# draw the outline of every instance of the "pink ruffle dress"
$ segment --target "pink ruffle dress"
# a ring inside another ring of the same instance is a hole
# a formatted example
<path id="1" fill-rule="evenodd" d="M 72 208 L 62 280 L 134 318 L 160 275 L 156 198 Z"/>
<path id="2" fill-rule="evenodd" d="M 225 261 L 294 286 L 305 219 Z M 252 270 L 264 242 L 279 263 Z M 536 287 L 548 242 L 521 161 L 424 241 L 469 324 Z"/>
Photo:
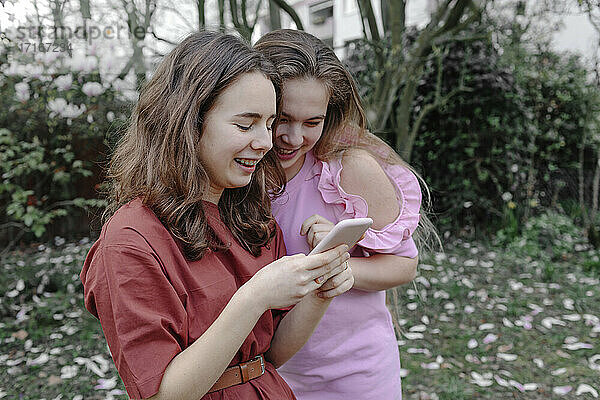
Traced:
<path id="1" fill-rule="evenodd" d="M 397 343 L 390 314 L 385 303 L 385 291 L 372 292 L 353 289 L 333 299 L 326 313 L 313 334 L 303 348 L 278 370 L 300 400 L 388 400 L 401 399 L 400 361 Z M 314 214 L 318 214 L 335 223 L 343 219 L 367 217 L 368 207 L 365 200 L 359 196 L 347 193 L 340 187 L 341 159 L 325 162 L 318 160 L 308 151 L 303 166 L 297 175 L 288 182 L 285 193 L 273 201 L 273 213 L 282 230 L 288 254 L 306 253 L 310 250 L 305 237 L 299 234 L 303 220 Z M 396 187 L 397 195 L 401 202 L 400 214 L 397 219 L 380 230 L 369 229 L 365 236 L 351 252 L 353 256 L 365 256 L 376 253 L 385 253 L 414 258 L 419 253 L 411 236 L 418 225 L 421 193 L 417 179 L 411 171 L 400 165 L 385 165 L 384 170 Z"/>

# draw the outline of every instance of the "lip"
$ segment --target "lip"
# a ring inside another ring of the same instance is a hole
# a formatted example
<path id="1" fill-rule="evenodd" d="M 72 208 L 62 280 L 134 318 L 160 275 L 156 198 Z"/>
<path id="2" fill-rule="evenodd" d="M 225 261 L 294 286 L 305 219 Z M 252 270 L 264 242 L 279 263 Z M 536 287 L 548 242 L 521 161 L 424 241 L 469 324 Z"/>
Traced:
<path id="1" fill-rule="evenodd" d="M 280 160 L 284 161 L 292 159 L 298 154 L 299 149 L 294 150 L 292 153 L 288 154 L 282 154 L 277 150 L 281 148 L 279 148 L 275 147 L 275 152 Z M 282 148 L 283 150 L 287 150 L 289 149 L 284 149 Z"/>
<path id="2" fill-rule="evenodd" d="M 243 171 L 247 173 L 252 173 L 256 170 L 256 166 L 261 159 L 261 158 L 240 157 L 236 157 L 236 159 L 248 160 L 257 161 L 256 165 L 251 166 L 247 166 L 240 163 L 236 161 L 236 165 Z"/>

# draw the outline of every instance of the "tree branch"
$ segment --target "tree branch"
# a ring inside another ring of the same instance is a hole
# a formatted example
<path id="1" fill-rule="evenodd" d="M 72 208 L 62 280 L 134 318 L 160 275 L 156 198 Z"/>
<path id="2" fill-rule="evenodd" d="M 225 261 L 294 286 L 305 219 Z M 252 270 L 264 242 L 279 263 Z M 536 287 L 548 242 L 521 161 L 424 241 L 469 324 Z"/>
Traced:
<path id="1" fill-rule="evenodd" d="M 155 32 L 153 28 L 150 32 L 151 35 L 156 39 L 163 42 L 167 43 L 171 45 L 176 46 L 178 43 L 163 38 L 158 36 Z"/>
<path id="2" fill-rule="evenodd" d="M 380 40 L 381 36 L 380 36 L 374 11 L 372 7 L 371 0 L 357 0 L 359 4 L 362 3 L 362 7 L 359 9 L 364 10 L 365 14 L 361 12 L 361 16 L 363 19 L 366 18 L 369 26 L 369 32 L 371 36 L 371 41 L 377 42 Z"/>
<path id="3" fill-rule="evenodd" d="M 288 14 L 295 24 L 297 29 L 300 30 L 304 30 L 303 24 L 302 24 L 301 20 L 295 10 L 284 0 L 273 0 L 273 2 L 285 12 Z"/>
<path id="4" fill-rule="evenodd" d="M 262 0 L 258 0 L 254 13 L 255 17 L 253 22 L 251 26 L 250 27 L 250 31 L 253 32 L 257 23 L 259 19 L 259 14 L 260 8 L 262 4 Z"/>

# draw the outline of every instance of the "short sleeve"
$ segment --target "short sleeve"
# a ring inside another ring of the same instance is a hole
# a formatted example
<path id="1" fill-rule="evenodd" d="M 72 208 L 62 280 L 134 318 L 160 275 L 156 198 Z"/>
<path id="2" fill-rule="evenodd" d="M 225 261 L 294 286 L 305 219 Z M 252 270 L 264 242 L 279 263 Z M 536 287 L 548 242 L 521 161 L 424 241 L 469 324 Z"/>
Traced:
<path id="1" fill-rule="evenodd" d="M 88 255 L 81 275 L 84 288 L 85 307 L 99 318 L 114 361 L 129 396 L 134 399 L 147 398 L 157 393 L 165 370 L 170 362 L 186 345 L 183 340 L 187 326 L 186 312 L 177 294 L 164 273 L 159 260 L 155 254 L 129 245 L 120 246 L 114 245 L 101 247 L 93 254 Z"/>
<path id="2" fill-rule="evenodd" d="M 282 257 L 287 255 L 287 251 L 285 245 L 282 232 L 278 224 L 276 224 L 276 234 L 273 239 L 274 255 L 274 261 Z M 276 331 L 281 320 L 287 313 L 287 312 L 293 308 L 293 306 L 280 309 L 272 309 L 274 331 Z"/>
<path id="3" fill-rule="evenodd" d="M 383 170 L 394 185 L 400 205 L 400 211 L 398 217 L 392 222 L 380 230 L 370 229 L 366 232 L 365 236 L 358 244 L 369 253 L 384 253 L 413 258 L 419 254 L 412 236 L 419 223 L 421 200 L 421 190 L 416 176 L 407 168 L 401 165 L 382 165 Z M 347 193 L 342 189 L 340 183 L 343 166 L 340 158 L 326 162 L 319 161 L 314 165 L 313 175 L 319 175 L 318 189 L 325 203 L 334 207 L 338 220 L 367 217 L 368 213 L 368 204 L 361 196 Z"/>

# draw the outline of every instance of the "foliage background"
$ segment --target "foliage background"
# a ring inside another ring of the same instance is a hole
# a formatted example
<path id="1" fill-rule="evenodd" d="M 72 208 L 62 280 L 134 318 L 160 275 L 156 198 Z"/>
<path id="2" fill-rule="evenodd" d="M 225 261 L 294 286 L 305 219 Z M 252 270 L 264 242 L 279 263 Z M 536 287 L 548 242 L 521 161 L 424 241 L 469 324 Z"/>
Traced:
<path id="1" fill-rule="evenodd" d="M 400 132 L 417 131 L 408 156 L 433 191 L 433 218 L 443 235 L 444 251 L 420 256 L 420 273 L 414 283 L 388 293 L 398 314 L 396 325 L 403 370 L 403 392 L 408 399 L 431 399 L 596 397 L 600 384 L 599 314 L 598 183 L 600 176 L 600 62 L 552 50 L 549 14 L 564 12 L 561 1 L 499 1 L 441 0 L 433 3 L 449 11 L 438 15 L 438 23 L 416 28 L 384 21 L 382 32 L 373 29 L 371 2 L 359 0 L 365 38 L 347 44 L 345 61 L 358 81 L 367 108 L 372 116 L 378 101 L 390 96 L 392 114 L 371 121 L 373 129 L 394 147 Z M 170 26 L 164 14 L 199 17 L 189 31 L 212 25 L 221 29 L 233 28 L 249 39 L 257 22 L 254 1 L 219 2 L 213 11 L 209 1 L 168 2 L 123 0 L 119 2 L 39 0 L 27 24 L 90 25 L 101 19 L 130 34 L 110 43 L 75 41 L 72 52 L 25 54 L 8 31 L 0 33 L 0 392 L 0 398 L 125 399 L 124 388 L 112 363 L 99 323 L 82 307 L 83 291 L 78 274 L 101 220 L 103 168 L 126 120 L 138 86 L 152 70 L 152 63 L 176 43 L 161 36 L 161 27 Z M 269 1 L 270 25 L 281 24 L 279 8 L 287 6 L 283 0 Z M 588 0 L 577 1 L 597 24 L 599 8 Z M 395 18 L 405 11 L 408 1 L 389 0 Z M 392 82 L 398 87 L 388 87 L 375 96 L 379 82 Z M 405 125 L 398 126 L 400 111 L 409 106 Z M 292 19 L 299 18 L 290 7 L 286 12 Z"/>
<path id="2" fill-rule="evenodd" d="M 598 87 L 591 83 L 589 70 L 577 55 L 563 54 L 551 50 L 549 43 L 539 43 L 532 50 L 519 43 L 499 44 L 493 37 L 496 26 L 482 24 L 465 33 L 465 41 L 461 38 L 435 50 L 427 61 L 427 67 L 413 104 L 412 121 L 416 119 L 420 110 L 433 102 L 437 92 L 448 93 L 458 87 L 463 88 L 427 114 L 421 122 L 411 156 L 411 162 L 423 175 L 433 191 L 434 214 L 441 229 L 480 237 L 492 235 L 501 230 L 506 234 L 518 235 L 524 222 L 530 217 L 551 208 L 567 214 L 583 225 L 582 209 L 592 208 L 592 187 L 597 157 L 600 102 Z M 346 63 L 356 77 L 364 98 L 369 99 L 377 77 L 373 67 L 373 47 L 370 42 L 358 41 L 353 44 Z M 579 171 L 583 171 L 584 204 L 579 203 Z M 393 139 L 388 132 L 378 132 L 392 144 Z"/>

